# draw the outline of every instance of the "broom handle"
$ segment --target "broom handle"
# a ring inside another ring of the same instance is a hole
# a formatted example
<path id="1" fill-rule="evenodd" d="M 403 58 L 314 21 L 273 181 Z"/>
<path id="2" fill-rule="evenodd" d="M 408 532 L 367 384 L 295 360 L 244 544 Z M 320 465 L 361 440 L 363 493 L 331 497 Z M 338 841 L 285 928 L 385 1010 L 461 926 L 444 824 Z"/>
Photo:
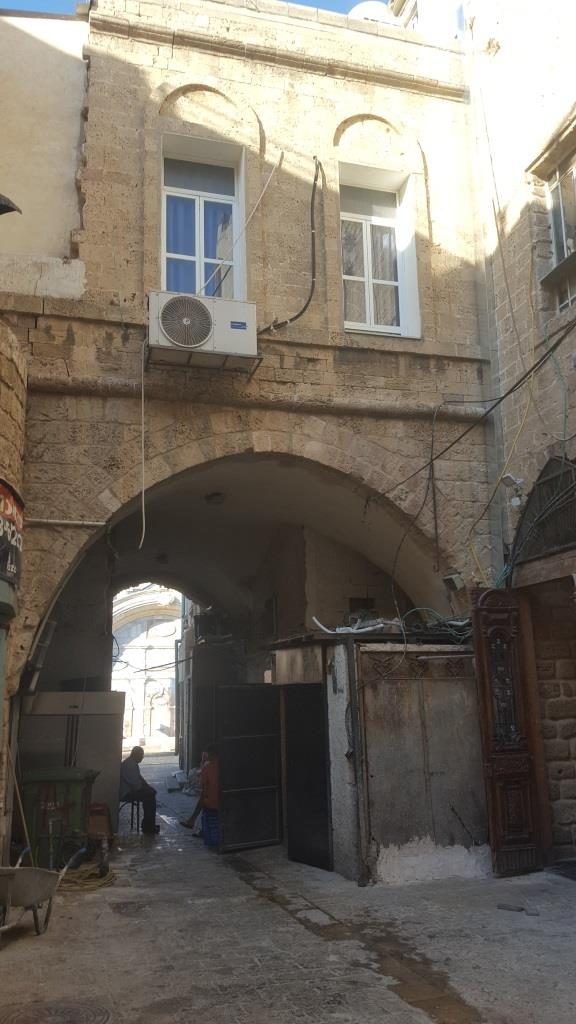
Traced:
<path id="1" fill-rule="evenodd" d="M 21 796 L 10 744 L 7 744 L 7 748 L 8 758 L 12 773 L 16 796 L 18 806 L 23 826 L 26 842 L 29 849 L 32 866 L 35 866 L 34 859 L 34 853 L 31 844 Z"/>

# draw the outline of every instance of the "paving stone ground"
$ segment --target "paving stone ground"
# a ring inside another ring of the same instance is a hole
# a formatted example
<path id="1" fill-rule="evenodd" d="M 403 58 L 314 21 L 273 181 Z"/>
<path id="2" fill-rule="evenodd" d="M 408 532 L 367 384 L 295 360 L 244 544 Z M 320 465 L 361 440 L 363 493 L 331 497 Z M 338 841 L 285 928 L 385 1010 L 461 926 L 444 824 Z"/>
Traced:
<path id="1" fill-rule="evenodd" d="M 153 841 L 128 834 L 120 838 L 114 860 L 115 884 L 96 893 L 61 895 L 47 934 L 37 939 L 27 922 L 5 938 L 0 949 L 0 1024 L 138 1024 L 188 1024 L 205 1019 L 212 1024 L 490 1024 L 575 1024 L 576 990 L 574 978 L 576 883 L 550 872 L 515 880 L 451 881 L 396 887 L 360 887 L 333 874 L 289 862 L 278 848 L 222 857 L 208 851 L 177 822 L 191 808 L 191 798 L 162 791 L 170 760 L 159 758 L 144 763 L 145 774 L 159 786 L 161 837 Z"/>

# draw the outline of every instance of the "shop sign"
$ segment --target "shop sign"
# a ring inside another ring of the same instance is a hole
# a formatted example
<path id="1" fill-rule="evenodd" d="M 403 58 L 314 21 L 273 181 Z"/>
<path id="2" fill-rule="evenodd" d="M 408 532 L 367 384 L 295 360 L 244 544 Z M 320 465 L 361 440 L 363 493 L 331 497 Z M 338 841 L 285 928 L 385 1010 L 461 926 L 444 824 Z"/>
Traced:
<path id="1" fill-rule="evenodd" d="M 23 523 L 23 503 L 16 493 L 6 481 L 0 479 L 0 579 L 6 580 L 16 587 L 19 583 L 21 571 L 22 539 Z"/>

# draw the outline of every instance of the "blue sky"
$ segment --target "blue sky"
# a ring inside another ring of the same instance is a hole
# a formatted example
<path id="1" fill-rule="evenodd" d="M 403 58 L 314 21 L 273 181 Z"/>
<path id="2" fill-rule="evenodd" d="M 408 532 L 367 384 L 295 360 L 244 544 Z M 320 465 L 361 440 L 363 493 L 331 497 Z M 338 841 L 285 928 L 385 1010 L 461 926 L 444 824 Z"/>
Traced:
<path id="1" fill-rule="evenodd" d="M 8 8 L 15 10 L 57 13 L 74 13 L 76 4 L 75 0 L 14 0 L 0 3 L 0 10 Z M 319 7 L 340 12 L 347 12 L 357 0 L 307 0 L 307 5 Z M 302 0 L 292 0 L 292 2 L 302 2 Z"/>

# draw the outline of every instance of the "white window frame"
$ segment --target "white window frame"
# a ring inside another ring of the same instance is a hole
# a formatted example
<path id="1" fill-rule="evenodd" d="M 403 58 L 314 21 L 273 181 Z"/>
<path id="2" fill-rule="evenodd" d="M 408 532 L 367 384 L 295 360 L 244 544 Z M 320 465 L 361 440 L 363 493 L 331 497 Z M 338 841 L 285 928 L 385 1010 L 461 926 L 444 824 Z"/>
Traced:
<path id="1" fill-rule="evenodd" d="M 393 281 L 377 279 L 373 276 L 372 263 L 372 253 L 370 225 L 389 227 L 394 228 L 395 245 L 396 243 L 396 220 L 392 218 L 354 214 L 349 214 L 341 212 L 341 221 L 361 223 L 362 227 L 364 278 L 342 273 L 343 281 L 364 282 L 365 306 L 368 316 L 367 323 L 358 323 L 350 321 L 345 322 L 346 329 L 367 331 L 371 333 L 401 334 L 400 326 L 376 324 L 374 312 L 374 294 L 373 285 L 378 284 L 388 285 L 397 289 L 399 306 L 400 284 L 399 280 Z M 398 274 L 399 269 L 397 258 Z"/>
<path id="2" fill-rule="evenodd" d="M 196 263 L 196 295 L 205 296 L 205 263 L 233 266 L 233 300 L 246 300 L 246 249 L 244 233 L 245 203 L 245 152 L 243 148 L 230 143 L 217 143 L 208 140 L 183 136 L 167 135 L 163 139 L 161 170 L 162 177 L 161 218 L 161 289 L 166 290 L 168 258 L 180 259 Z M 234 173 L 234 195 L 224 195 L 214 192 L 177 188 L 164 185 L 164 162 L 167 158 L 222 167 L 230 167 Z M 167 195 L 172 195 L 196 201 L 196 220 L 195 257 L 167 252 Z M 204 224 L 203 209 L 205 200 L 226 203 L 232 205 L 232 237 L 230 259 L 204 258 Z"/>
<path id="3" fill-rule="evenodd" d="M 348 214 L 342 209 L 340 219 L 378 224 L 395 227 L 398 282 L 382 282 L 366 277 L 367 301 L 366 309 L 371 311 L 373 307 L 372 283 L 397 284 L 400 326 L 376 325 L 372 323 L 357 323 L 344 321 L 345 331 L 401 337 L 420 338 L 421 328 L 415 236 L 415 175 L 407 176 L 377 168 L 340 163 L 340 185 L 395 193 L 397 197 L 396 218 Z M 368 228 L 363 231 L 365 270 L 372 267 Z M 364 280 L 346 275 L 347 280 Z"/>
<path id="4" fill-rule="evenodd" d="M 548 206 L 549 211 L 553 253 L 553 268 L 556 278 L 556 295 L 557 307 L 559 314 L 576 305 L 576 247 L 572 253 L 567 252 L 567 237 L 564 206 L 561 185 L 561 181 L 567 174 L 571 174 L 574 192 L 576 198 L 576 158 L 574 154 L 570 159 L 556 166 L 553 173 L 547 180 Z M 564 253 L 560 254 L 558 250 L 556 235 L 554 228 L 553 195 L 556 190 L 558 194 L 562 237 Z"/>
<path id="5" fill-rule="evenodd" d="M 548 181 L 549 205 L 552 227 L 552 235 L 554 258 L 554 266 L 558 265 L 575 253 L 576 247 L 572 253 L 565 252 L 562 256 L 558 252 L 552 218 L 553 214 L 553 192 L 557 190 L 559 195 L 559 207 L 561 219 L 563 244 L 565 249 L 567 248 L 567 240 L 565 218 L 561 187 L 561 181 L 566 175 L 570 173 L 572 177 L 575 196 L 576 199 L 576 157 L 566 165 L 556 167 L 553 175 Z"/>

